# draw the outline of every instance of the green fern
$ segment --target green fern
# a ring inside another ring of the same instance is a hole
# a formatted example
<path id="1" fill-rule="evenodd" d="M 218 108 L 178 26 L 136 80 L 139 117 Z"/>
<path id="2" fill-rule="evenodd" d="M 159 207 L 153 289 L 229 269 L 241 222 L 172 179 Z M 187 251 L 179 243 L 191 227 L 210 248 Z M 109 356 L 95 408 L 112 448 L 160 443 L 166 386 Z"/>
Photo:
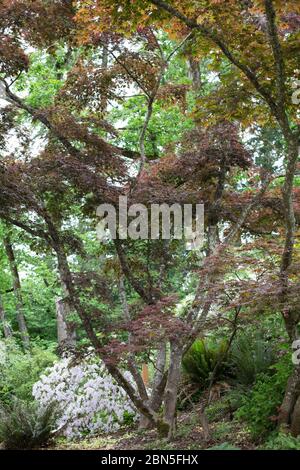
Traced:
<path id="1" fill-rule="evenodd" d="M 254 383 L 257 375 L 268 370 L 275 360 L 275 353 L 272 345 L 266 341 L 260 333 L 254 335 L 250 333 L 242 333 L 237 336 L 231 348 L 231 361 L 235 377 L 240 384 L 248 386 Z"/>
<path id="2" fill-rule="evenodd" d="M 227 343 L 223 341 L 217 343 L 210 340 L 196 340 L 185 355 L 182 363 L 184 371 L 190 378 L 194 382 L 204 388 L 208 385 L 216 365 L 220 362 L 215 379 L 218 380 L 224 377 L 225 372 L 228 368 L 226 362 L 226 357 Z"/>
<path id="3" fill-rule="evenodd" d="M 31 403 L 15 399 L 10 406 L 0 406 L 0 439 L 6 449 L 31 449 L 46 444 L 50 437 L 54 422 L 55 406 L 53 405 L 40 409 L 35 403 Z"/>

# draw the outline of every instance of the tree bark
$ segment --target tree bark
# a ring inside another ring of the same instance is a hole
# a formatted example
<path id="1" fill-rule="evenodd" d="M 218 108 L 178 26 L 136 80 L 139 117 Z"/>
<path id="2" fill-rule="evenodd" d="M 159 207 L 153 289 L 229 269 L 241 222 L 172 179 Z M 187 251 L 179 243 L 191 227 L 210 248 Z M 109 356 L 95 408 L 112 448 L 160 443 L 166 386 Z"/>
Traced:
<path id="1" fill-rule="evenodd" d="M 70 308 L 68 303 L 64 299 L 58 298 L 56 301 L 56 306 L 57 328 L 57 332 L 58 344 L 61 351 L 70 350 L 74 349 L 76 345 L 76 332 L 74 328 L 68 321 L 68 314 L 70 314 Z"/>
<path id="2" fill-rule="evenodd" d="M 1 294 L 0 297 L 0 320 L 2 323 L 2 324 L 4 335 L 5 338 L 9 338 L 12 337 L 12 330 L 6 318 L 6 316 L 2 301 Z"/>
<path id="3" fill-rule="evenodd" d="M 12 244 L 9 236 L 7 234 L 3 240 L 5 249 L 8 259 L 13 280 L 13 288 L 15 296 L 16 302 L 16 314 L 22 342 L 24 349 L 30 349 L 30 342 L 29 337 L 24 311 L 23 299 L 22 296 L 20 279 L 16 260 Z"/>
<path id="4" fill-rule="evenodd" d="M 295 406 L 298 401 L 299 390 L 300 380 L 300 371 L 299 367 L 295 367 L 295 368 L 292 374 L 289 378 L 287 384 L 285 393 L 284 398 L 279 411 L 278 423 L 280 427 L 288 428 L 293 418 L 293 414 Z"/>
<path id="5" fill-rule="evenodd" d="M 154 377 L 151 386 L 151 394 L 150 398 L 148 402 L 149 407 L 154 413 L 158 413 L 161 407 L 163 400 L 163 391 L 165 387 L 166 381 L 164 380 L 164 376 L 166 361 L 166 342 L 162 342 L 157 352 L 155 370 Z M 147 429 L 151 427 L 151 423 L 148 418 L 142 415 L 140 419 L 139 426 L 140 429 Z"/>
<path id="6" fill-rule="evenodd" d="M 166 342 L 163 342 L 159 347 L 157 354 L 155 370 L 152 386 L 152 391 L 150 401 L 150 406 L 154 411 L 158 412 L 163 400 L 163 396 L 161 392 L 161 385 L 163 381 L 165 371 L 166 361 Z"/>
<path id="7" fill-rule="evenodd" d="M 199 61 L 194 58 L 195 57 L 190 56 L 188 59 L 189 74 L 191 78 L 192 82 L 193 90 L 198 94 L 199 94 L 202 86 L 201 74 Z"/>
<path id="8" fill-rule="evenodd" d="M 167 381 L 164 398 L 164 425 L 162 429 L 162 434 L 168 438 L 168 440 L 172 440 L 175 431 L 176 425 L 176 411 L 177 399 L 178 387 L 180 379 L 181 373 L 181 364 L 183 351 L 183 347 L 178 340 L 172 340 L 171 343 L 170 359 L 170 363 Z"/>
<path id="9" fill-rule="evenodd" d="M 300 381 L 298 384 L 298 397 L 294 407 L 292 416 L 291 425 L 291 432 L 292 436 L 296 437 L 299 436 L 300 432 L 300 396 L 299 391 Z"/>

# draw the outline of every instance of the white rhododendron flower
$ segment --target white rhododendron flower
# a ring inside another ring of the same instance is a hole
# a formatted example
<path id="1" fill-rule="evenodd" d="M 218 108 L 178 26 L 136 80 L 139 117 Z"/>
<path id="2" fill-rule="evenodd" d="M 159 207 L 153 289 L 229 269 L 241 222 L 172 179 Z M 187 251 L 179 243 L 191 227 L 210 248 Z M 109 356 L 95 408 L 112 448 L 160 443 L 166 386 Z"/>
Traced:
<path id="1" fill-rule="evenodd" d="M 37 402 L 43 407 L 53 402 L 57 404 L 59 412 L 56 425 L 67 438 L 75 438 L 100 432 L 110 432 L 118 430 L 128 414 L 136 416 L 136 411 L 124 390 L 120 388 L 102 363 L 97 362 L 93 359 L 84 360 L 80 365 L 72 365 L 72 358 L 68 357 L 61 360 L 52 367 L 48 369 L 38 382 L 34 384 L 32 393 Z M 123 375 L 133 384 L 132 376 L 126 371 Z"/>

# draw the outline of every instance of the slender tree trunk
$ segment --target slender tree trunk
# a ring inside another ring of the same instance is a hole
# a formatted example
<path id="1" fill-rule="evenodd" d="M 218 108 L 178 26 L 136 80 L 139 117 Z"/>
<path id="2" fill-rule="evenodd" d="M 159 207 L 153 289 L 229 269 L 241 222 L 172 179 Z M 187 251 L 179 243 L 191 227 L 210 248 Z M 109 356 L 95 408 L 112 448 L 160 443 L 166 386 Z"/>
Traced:
<path id="1" fill-rule="evenodd" d="M 173 438 L 176 425 L 176 411 L 178 388 L 181 375 L 181 365 L 183 350 L 182 346 L 177 339 L 171 342 L 170 363 L 167 381 L 164 398 L 164 427 L 162 431 L 168 438 L 169 441 Z"/>
<path id="2" fill-rule="evenodd" d="M 6 318 L 6 316 L 2 301 L 1 294 L 0 297 L 0 320 L 2 324 L 3 328 L 4 336 L 5 338 L 9 338 L 12 337 L 12 330 Z"/>
<path id="3" fill-rule="evenodd" d="M 161 406 L 163 400 L 163 396 L 161 392 L 161 388 L 164 376 L 166 363 L 166 342 L 163 342 L 159 347 L 157 354 L 155 370 L 152 386 L 152 392 L 150 401 L 150 405 L 152 409 L 156 412 L 158 412 Z"/>
<path id="4" fill-rule="evenodd" d="M 57 330 L 58 344 L 61 351 L 70 350 L 74 349 L 76 345 L 76 332 L 74 328 L 68 321 L 68 316 L 70 313 L 70 307 L 68 303 L 64 299 L 58 298 L 56 301 Z"/>
<path id="5" fill-rule="evenodd" d="M 194 58 L 195 57 L 189 56 L 187 63 L 188 61 L 189 74 L 191 78 L 194 91 L 199 94 L 202 86 L 201 74 L 200 67 L 200 62 Z"/>
<path id="6" fill-rule="evenodd" d="M 164 376 L 166 361 L 166 342 L 162 342 L 157 352 L 154 377 L 151 386 L 151 394 L 150 398 L 148 402 L 149 407 L 154 413 L 158 413 L 161 407 L 163 400 L 163 391 L 165 387 L 166 381 L 164 380 Z M 151 427 L 151 423 L 148 418 L 142 415 L 140 419 L 139 428 L 142 429 L 147 429 Z"/>
<path id="7" fill-rule="evenodd" d="M 5 249 L 9 262 L 11 272 L 13 279 L 13 286 L 16 302 L 16 312 L 17 320 L 19 328 L 24 349 L 30 349 L 30 343 L 28 331 L 26 322 L 24 314 L 24 308 L 21 289 L 20 279 L 17 265 L 13 248 L 11 241 L 9 236 L 5 236 L 3 241 Z"/>

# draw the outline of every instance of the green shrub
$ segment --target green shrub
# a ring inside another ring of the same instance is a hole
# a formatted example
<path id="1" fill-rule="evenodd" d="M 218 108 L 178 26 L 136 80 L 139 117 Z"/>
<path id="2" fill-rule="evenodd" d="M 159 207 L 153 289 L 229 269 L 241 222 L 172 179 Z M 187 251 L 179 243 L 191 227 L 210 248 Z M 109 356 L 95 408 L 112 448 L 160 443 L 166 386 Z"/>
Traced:
<path id="1" fill-rule="evenodd" d="M 283 399 L 287 381 L 292 369 L 292 363 L 290 355 L 286 354 L 280 361 L 271 367 L 274 375 L 269 375 L 265 373 L 259 375 L 251 391 L 242 398 L 242 405 L 235 414 L 236 417 L 247 422 L 250 431 L 254 438 L 262 437 L 268 432 L 272 430 L 275 426 L 275 422 L 271 417 L 277 415 L 277 411 Z"/>
<path id="2" fill-rule="evenodd" d="M 123 424 L 126 426 L 132 426 L 136 421 L 136 415 L 135 417 L 134 413 L 130 413 L 129 411 L 125 410 L 123 416 Z"/>
<path id="3" fill-rule="evenodd" d="M 242 333 L 238 335 L 232 345 L 230 357 L 234 375 L 239 383 L 246 386 L 254 383 L 257 375 L 268 370 L 271 365 L 275 362 L 275 354 L 273 346 L 269 341 L 268 343 L 261 334 L 253 334 L 250 332 Z"/>
<path id="4" fill-rule="evenodd" d="M 212 374 L 217 363 L 222 360 L 216 374 L 215 380 L 219 380 L 225 377 L 228 367 L 225 358 L 226 355 L 227 343 L 223 341 L 221 342 L 217 342 L 205 339 L 207 340 L 196 340 L 184 356 L 182 363 L 184 372 L 186 373 L 193 382 L 199 384 L 201 388 L 205 388 L 209 384 Z"/>
<path id="5" fill-rule="evenodd" d="M 26 402 L 20 400 L 14 399 L 11 405 L 7 406 L 0 405 L 0 440 L 6 449 L 31 449 L 46 444 L 50 438 L 54 423 L 54 405 L 49 406 L 42 409 L 38 407 L 36 403 Z"/>
<path id="6" fill-rule="evenodd" d="M 33 401 L 32 390 L 32 385 L 38 381 L 40 376 L 46 368 L 52 365 L 57 358 L 52 351 L 44 350 L 33 345 L 31 352 L 25 353 L 12 341 L 2 342 L 0 362 L 0 403 L 9 404 L 13 397 L 23 400 Z"/>
<path id="7" fill-rule="evenodd" d="M 266 442 L 263 447 L 263 449 L 270 450 L 300 450 L 300 436 L 297 437 L 297 438 L 285 433 L 275 433 L 270 436 Z"/>

